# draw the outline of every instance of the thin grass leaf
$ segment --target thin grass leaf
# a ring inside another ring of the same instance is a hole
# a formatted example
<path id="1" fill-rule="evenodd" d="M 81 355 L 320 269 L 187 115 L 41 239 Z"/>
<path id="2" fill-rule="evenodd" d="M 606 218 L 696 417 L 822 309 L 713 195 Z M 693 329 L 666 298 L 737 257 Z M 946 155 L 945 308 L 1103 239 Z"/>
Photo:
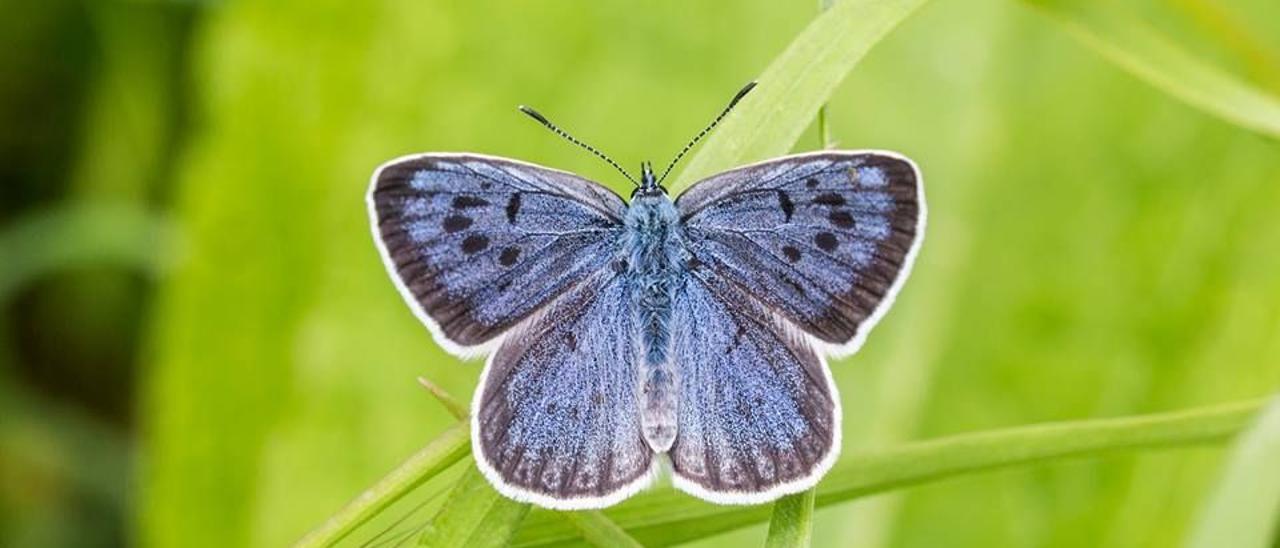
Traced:
<path id="1" fill-rule="evenodd" d="M 1217 442 L 1230 438 L 1245 427 L 1264 402 L 1255 400 L 1169 413 L 1043 424 L 955 436 L 929 441 L 911 443 L 883 451 L 852 455 L 841 460 L 817 487 L 815 507 L 823 507 L 875 494 L 982 471 L 1044 463 L 1061 459 L 1119 451 L 1178 447 Z M 770 517 L 770 506 L 721 506 L 708 504 L 668 488 L 635 498 L 603 512 L 646 546 L 666 546 L 694 540 L 763 522 Z M 580 534 L 553 513 L 540 511 L 531 516 L 514 541 L 517 546 L 552 546 L 579 543 Z"/>
<path id="2" fill-rule="evenodd" d="M 803 492 L 783 497 L 774 503 L 771 521 L 765 544 L 766 548 L 777 548 L 806 547 L 810 545 L 816 489 L 810 489 Z"/>
<path id="3" fill-rule="evenodd" d="M 1187 542 L 1188 548 L 1209 548 L 1225 546 L 1240 548 L 1264 548 L 1271 545 L 1280 529 L 1280 428 L 1280 397 L 1278 395 L 1237 442 L 1224 470 L 1224 476 L 1211 496 Z"/>
<path id="4" fill-rule="evenodd" d="M 561 516 L 570 524 L 580 532 L 584 540 L 593 545 L 601 547 L 642 548 L 642 544 L 629 535 L 619 526 L 599 511 L 575 511 L 573 512 L 560 512 Z"/>
<path id="5" fill-rule="evenodd" d="M 475 547 L 506 546 L 530 509 L 530 505 L 516 502 L 503 496 L 493 489 L 473 463 L 460 479 L 449 497 L 431 523 L 419 538 L 418 545 L 423 546 L 450 548 L 460 546 Z"/>
<path id="6" fill-rule="evenodd" d="M 1061 24 L 1076 38 L 1118 66 L 1162 91 L 1194 107 L 1229 123 L 1275 138 L 1280 139 L 1280 100 L 1217 68 L 1198 59 L 1141 21 L 1120 11 L 1115 2 L 1093 3 L 1031 2 Z"/>
<path id="7" fill-rule="evenodd" d="M 0 232 L 0 302 L 4 301 L 23 284 L 53 272 L 89 265 L 110 264 L 133 268 L 149 273 L 157 272 L 169 263 L 173 249 L 173 230 L 167 223 L 139 207 L 126 205 L 86 205 L 61 208 L 30 214 L 5 224 Z"/>
<path id="8" fill-rule="evenodd" d="M 418 377 L 418 381 L 422 386 L 428 390 L 431 395 L 441 403 L 452 416 L 458 419 L 466 419 L 468 415 L 468 411 L 465 405 L 430 380 L 424 377 Z"/>
<path id="9" fill-rule="evenodd" d="M 734 166 L 783 154 L 791 149 L 839 84 L 862 57 L 891 30 L 923 4 L 926 0 L 848 0 L 838 3 L 814 19 L 766 69 L 760 76 L 758 86 L 706 141 L 680 174 L 671 189 L 679 191 L 698 179 Z"/>
<path id="10" fill-rule="evenodd" d="M 836 143 L 831 134 L 827 118 L 829 107 L 825 102 L 819 108 L 816 120 L 816 130 L 820 148 L 825 149 L 835 149 Z M 829 10 L 833 4 L 835 0 L 819 0 L 819 13 Z"/>
<path id="11" fill-rule="evenodd" d="M 414 536 L 428 525 L 429 521 L 425 520 L 419 524 L 402 531 L 395 531 L 396 528 L 412 519 L 415 515 L 445 493 L 444 489 L 432 493 L 410 509 L 375 535 L 361 544 L 361 548 L 378 548 L 389 545 L 398 545 L 403 540 Z"/>
<path id="12" fill-rule="evenodd" d="M 331 546 L 347 536 L 359 526 L 371 519 L 424 482 L 447 469 L 470 452 L 469 422 L 463 421 L 452 426 L 367 490 L 298 542 L 295 547 L 310 547 Z"/>

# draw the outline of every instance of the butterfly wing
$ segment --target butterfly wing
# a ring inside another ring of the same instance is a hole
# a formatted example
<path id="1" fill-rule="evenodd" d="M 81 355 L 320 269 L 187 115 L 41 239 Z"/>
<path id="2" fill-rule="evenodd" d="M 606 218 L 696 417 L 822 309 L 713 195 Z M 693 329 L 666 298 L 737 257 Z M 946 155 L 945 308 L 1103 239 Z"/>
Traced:
<path id="1" fill-rule="evenodd" d="M 637 386 L 639 357 L 637 333 L 623 276 L 607 269 L 594 274 L 509 334 L 487 364 L 473 403 L 473 444 L 479 467 L 501 492 L 511 498 L 557 509 L 599 508 L 619 502 L 650 483 L 658 469 L 653 454 L 642 438 Z"/>
<path id="2" fill-rule="evenodd" d="M 923 234 L 926 212 L 920 173 L 910 160 L 888 152 L 821 152 L 781 158 L 725 172 L 700 182 L 678 197 L 676 204 L 685 223 L 687 241 L 697 269 L 705 268 L 745 289 L 747 293 L 823 343 L 828 353 L 851 354 L 890 304 L 908 274 Z"/>
<path id="3" fill-rule="evenodd" d="M 602 186 L 572 174 L 505 159 L 465 154 L 422 154 L 394 160 L 380 167 L 374 174 L 367 198 L 375 239 L 393 279 L 405 300 L 445 349 L 462 356 L 483 353 L 498 336 L 607 263 L 620 231 L 625 204 L 618 196 Z"/>
<path id="4" fill-rule="evenodd" d="M 676 366 L 679 386 L 676 437 L 670 451 L 675 487 L 715 503 L 751 504 L 764 502 L 811 487 L 832 466 L 840 445 L 840 415 L 838 395 L 824 362 L 803 335 L 724 278 L 703 269 L 687 280 L 672 312 L 672 358 Z"/>

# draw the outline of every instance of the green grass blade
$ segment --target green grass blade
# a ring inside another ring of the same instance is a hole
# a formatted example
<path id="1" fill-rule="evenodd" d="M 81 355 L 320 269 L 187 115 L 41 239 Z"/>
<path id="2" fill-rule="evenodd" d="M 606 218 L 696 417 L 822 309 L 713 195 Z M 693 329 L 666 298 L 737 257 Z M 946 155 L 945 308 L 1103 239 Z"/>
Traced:
<path id="1" fill-rule="evenodd" d="M 644 547 L 639 542 L 629 535 L 619 526 L 599 511 L 576 511 L 559 513 L 564 519 L 581 533 L 583 539 L 593 545 L 601 547 L 637 548 Z"/>
<path id="2" fill-rule="evenodd" d="M 418 377 L 418 382 L 455 418 L 462 420 L 467 420 L 468 412 L 466 405 L 461 402 L 435 383 L 424 377 Z"/>
<path id="3" fill-rule="evenodd" d="M 296 547 L 316 547 L 333 545 L 427 480 L 445 470 L 470 452 L 469 422 L 462 421 L 447 430 L 374 485 L 368 489 L 297 543 Z"/>
<path id="4" fill-rule="evenodd" d="M 1061 24 L 1076 38 L 1118 66 L 1162 91 L 1191 106 L 1230 123 L 1280 140 L 1280 100 L 1195 57 L 1141 21 L 1118 11 L 1114 3 L 1086 3 L 1065 5 L 1055 2 L 1033 2 Z"/>
<path id="5" fill-rule="evenodd" d="M 734 166 L 783 154 L 790 150 L 838 85 L 862 57 L 893 28 L 923 4 L 926 0 L 847 0 L 836 4 L 814 19 L 766 69 L 759 77 L 759 85 L 703 144 L 701 149 L 689 162 L 672 187 L 673 191 L 679 191 L 698 179 Z"/>
<path id="6" fill-rule="evenodd" d="M 817 487 L 815 507 L 823 507 L 870 495 L 976 472 L 1048 462 L 1059 459 L 1126 450 L 1176 447 L 1223 441 L 1241 430 L 1262 405 L 1263 401 L 1248 401 L 1176 412 L 1128 417 L 1051 423 L 954 436 L 930 441 L 917 442 L 878 452 L 852 455 L 841 460 Z M 765 521 L 770 515 L 769 505 L 743 507 L 710 505 L 670 489 L 662 489 L 606 510 L 605 514 L 647 546 L 667 546 L 705 537 Z M 514 543 L 520 546 L 546 546 L 577 542 L 581 535 L 552 512 L 536 512 L 521 530 Z"/>
<path id="7" fill-rule="evenodd" d="M 1255 422 L 1239 439 L 1225 468 L 1224 475 L 1200 516 L 1198 524 L 1192 532 L 1187 544 L 1188 548 L 1208 548 L 1226 546 L 1241 548 L 1263 548 L 1270 546 L 1280 529 L 1277 523 L 1280 519 L 1280 397 L 1276 397 Z"/>
<path id="8" fill-rule="evenodd" d="M 167 223 L 139 207 L 128 205 L 83 205 L 48 210 L 18 218 L 0 228 L 0 302 L 4 301 L 24 284 L 51 273 L 89 265 L 110 264 L 133 268 L 150 273 L 157 272 L 167 264 L 172 255 L 174 240 L 173 228 Z"/>
<path id="9" fill-rule="evenodd" d="M 444 547 L 449 548 L 459 546 L 475 547 L 506 546 L 530 509 L 529 504 L 519 503 L 505 497 L 494 490 L 473 463 L 459 480 L 448 499 L 428 527 L 419 538 L 419 546 Z"/>
<path id="10" fill-rule="evenodd" d="M 808 547 L 810 543 L 816 490 L 810 489 L 803 492 L 787 496 L 780 499 L 774 504 L 771 522 L 765 544 L 766 548 Z"/>

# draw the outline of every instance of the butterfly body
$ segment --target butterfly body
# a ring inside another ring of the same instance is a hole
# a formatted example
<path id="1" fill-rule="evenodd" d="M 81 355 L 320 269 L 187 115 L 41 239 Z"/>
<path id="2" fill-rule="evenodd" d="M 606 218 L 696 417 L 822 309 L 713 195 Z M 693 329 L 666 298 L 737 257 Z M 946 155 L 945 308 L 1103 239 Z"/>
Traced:
<path id="1" fill-rule="evenodd" d="M 368 200 L 376 241 L 399 292 L 443 347 L 459 355 L 489 354 L 472 406 L 473 449 L 479 469 L 506 496 L 559 509 L 598 508 L 619 502 L 651 483 L 664 459 L 670 462 L 676 488 L 708 500 L 735 504 L 764 502 L 811 487 L 832 465 L 840 445 L 840 403 L 823 355 L 852 353 L 884 313 L 904 281 L 920 243 L 925 211 L 919 170 L 905 157 L 882 151 L 830 151 L 781 158 L 732 170 L 699 182 L 673 200 L 646 166 L 629 203 L 604 187 L 572 174 L 506 159 L 468 154 L 421 154 L 394 160 L 375 171 Z"/>
<path id="2" fill-rule="evenodd" d="M 643 436 L 652 449 L 661 452 L 669 449 L 674 440 L 676 429 L 676 368 L 668 361 L 671 342 L 669 323 L 676 293 L 685 281 L 690 255 L 685 247 L 678 212 L 665 192 L 658 190 L 647 191 L 649 178 L 645 177 L 628 208 L 624 223 L 626 228 L 621 243 L 625 255 L 629 257 L 626 284 L 640 331 L 639 338 L 643 356 L 641 400 Z"/>

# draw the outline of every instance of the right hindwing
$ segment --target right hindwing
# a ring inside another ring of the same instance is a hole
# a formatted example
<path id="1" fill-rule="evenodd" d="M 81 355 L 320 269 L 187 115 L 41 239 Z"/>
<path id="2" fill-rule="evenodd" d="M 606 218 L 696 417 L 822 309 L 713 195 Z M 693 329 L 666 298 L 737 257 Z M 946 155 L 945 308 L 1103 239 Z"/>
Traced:
<path id="1" fill-rule="evenodd" d="M 775 313 L 747 296 L 726 280 L 705 271 L 694 273 L 684 285 L 672 313 L 672 358 L 678 365 L 679 396 L 676 437 L 670 453 L 676 488 L 717 503 L 743 504 L 764 502 L 811 487 L 833 463 L 840 444 L 840 408 L 837 393 L 824 362 L 806 338 Z"/>

